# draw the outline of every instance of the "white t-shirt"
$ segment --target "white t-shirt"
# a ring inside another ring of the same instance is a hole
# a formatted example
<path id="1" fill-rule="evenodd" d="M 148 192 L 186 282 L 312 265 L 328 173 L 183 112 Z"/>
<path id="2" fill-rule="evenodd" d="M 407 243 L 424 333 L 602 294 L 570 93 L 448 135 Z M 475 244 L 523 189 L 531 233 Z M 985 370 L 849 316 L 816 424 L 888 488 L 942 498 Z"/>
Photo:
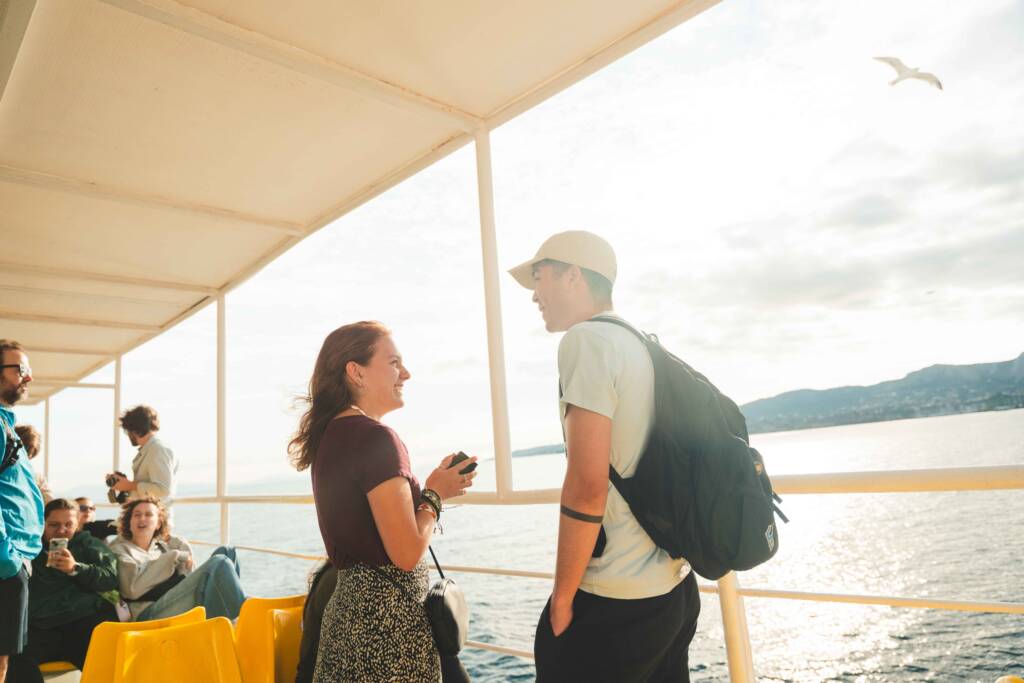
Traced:
<path id="1" fill-rule="evenodd" d="M 573 405 L 608 417 L 612 420 L 610 463 L 624 479 L 632 476 L 643 452 L 654 417 L 654 378 L 653 367 L 647 350 L 632 332 L 610 323 L 586 321 L 570 328 L 560 342 L 558 354 L 559 379 L 561 391 L 560 414 L 564 431 L 567 404 Z M 591 558 L 580 586 L 581 590 L 600 596 L 619 599 L 637 599 L 663 595 L 677 586 L 691 569 L 685 560 L 672 558 L 655 544 L 642 528 L 610 480 L 603 523 L 607 544 L 601 557 Z"/>

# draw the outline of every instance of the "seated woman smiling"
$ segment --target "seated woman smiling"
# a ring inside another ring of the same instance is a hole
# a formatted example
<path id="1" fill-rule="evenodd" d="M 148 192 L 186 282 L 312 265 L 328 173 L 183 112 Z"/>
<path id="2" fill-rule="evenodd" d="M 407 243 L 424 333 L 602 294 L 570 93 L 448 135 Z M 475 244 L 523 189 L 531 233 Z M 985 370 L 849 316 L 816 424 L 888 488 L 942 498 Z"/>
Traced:
<path id="1" fill-rule="evenodd" d="M 124 506 L 119 523 L 118 538 L 110 544 L 117 558 L 120 595 L 127 601 L 133 620 L 142 621 L 164 618 L 181 614 L 197 606 L 204 606 L 208 618 L 223 616 L 233 619 L 237 617 L 245 597 L 239 581 L 240 572 L 233 547 L 218 547 L 206 562 L 194 569 L 194 560 L 191 548 L 185 540 L 171 535 L 166 512 L 157 499 L 147 497 L 134 500 Z"/>

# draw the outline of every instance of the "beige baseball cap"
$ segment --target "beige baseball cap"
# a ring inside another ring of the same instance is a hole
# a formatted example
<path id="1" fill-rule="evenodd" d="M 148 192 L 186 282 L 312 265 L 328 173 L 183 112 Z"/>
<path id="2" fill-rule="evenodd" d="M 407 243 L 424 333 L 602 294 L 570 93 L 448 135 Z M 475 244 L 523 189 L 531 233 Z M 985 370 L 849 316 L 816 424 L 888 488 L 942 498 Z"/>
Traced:
<path id="1" fill-rule="evenodd" d="M 533 266 L 540 261 L 550 259 L 579 266 L 598 273 L 614 284 L 617 272 L 617 264 L 615 254 L 610 244 L 604 239 L 589 231 L 576 230 L 557 233 L 546 240 L 540 247 L 533 258 L 507 271 L 523 286 L 529 290 L 534 290 Z"/>

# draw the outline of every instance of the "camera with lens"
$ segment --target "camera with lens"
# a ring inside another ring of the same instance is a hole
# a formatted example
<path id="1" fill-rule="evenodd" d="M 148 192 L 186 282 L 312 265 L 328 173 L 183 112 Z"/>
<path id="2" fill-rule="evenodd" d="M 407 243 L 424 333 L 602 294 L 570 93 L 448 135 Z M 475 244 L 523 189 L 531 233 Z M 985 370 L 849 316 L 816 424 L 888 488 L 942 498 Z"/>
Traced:
<path id="1" fill-rule="evenodd" d="M 122 472 L 118 471 L 113 474 L 107 476 L 105 482 L 108 487 L 108 491 L 107 496 L 110 503 L 124 504 L 128 500 L 129 496 L 128 492 L 124 491 L 114 491 L 113 486 L 121 479 L 126 479 L 127 475 Z"/>

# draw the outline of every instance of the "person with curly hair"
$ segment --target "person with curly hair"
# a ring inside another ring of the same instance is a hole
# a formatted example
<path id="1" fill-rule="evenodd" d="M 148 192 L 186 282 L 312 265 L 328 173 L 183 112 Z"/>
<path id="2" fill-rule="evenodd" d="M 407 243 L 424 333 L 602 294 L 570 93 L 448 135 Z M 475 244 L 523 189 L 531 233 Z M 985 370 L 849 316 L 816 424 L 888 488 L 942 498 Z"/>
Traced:
<path id="1" fill-rule="evenodd" d="M 25 449 L 27 457 L 31 460 L 35 459 L 39 453 L 41 448 L 41 435 L 34 426 L 26 424 L 17 424 L 14 430 L 17 436 L 21 441 Z M 49 504 L 53 499 L 52 491 L 48 485 L 44 473 L 37 471 L 34 473 L 36 482 L 44 501 L 44 505 Z"/>
<path id="2" fill-rule="evenodd" d="M 133 620 L 144 621 L 164 618 L 181 614 L 197 606 L 205 607 L 208 618 L 223 616 L 236 619 L 246 597 L 240 583 L 240 570 L 234 548 L 222 546 L 217 548 L 206 562 L 196 568 L 191 547 L 185 540 L 172 535 L 166 510 L 157 498 L 147 497 L 130 501 L 124 507 L 119 521 L 118 536 L 110 545 L 117 558 L 120 595 L 128 604 Z"/>

